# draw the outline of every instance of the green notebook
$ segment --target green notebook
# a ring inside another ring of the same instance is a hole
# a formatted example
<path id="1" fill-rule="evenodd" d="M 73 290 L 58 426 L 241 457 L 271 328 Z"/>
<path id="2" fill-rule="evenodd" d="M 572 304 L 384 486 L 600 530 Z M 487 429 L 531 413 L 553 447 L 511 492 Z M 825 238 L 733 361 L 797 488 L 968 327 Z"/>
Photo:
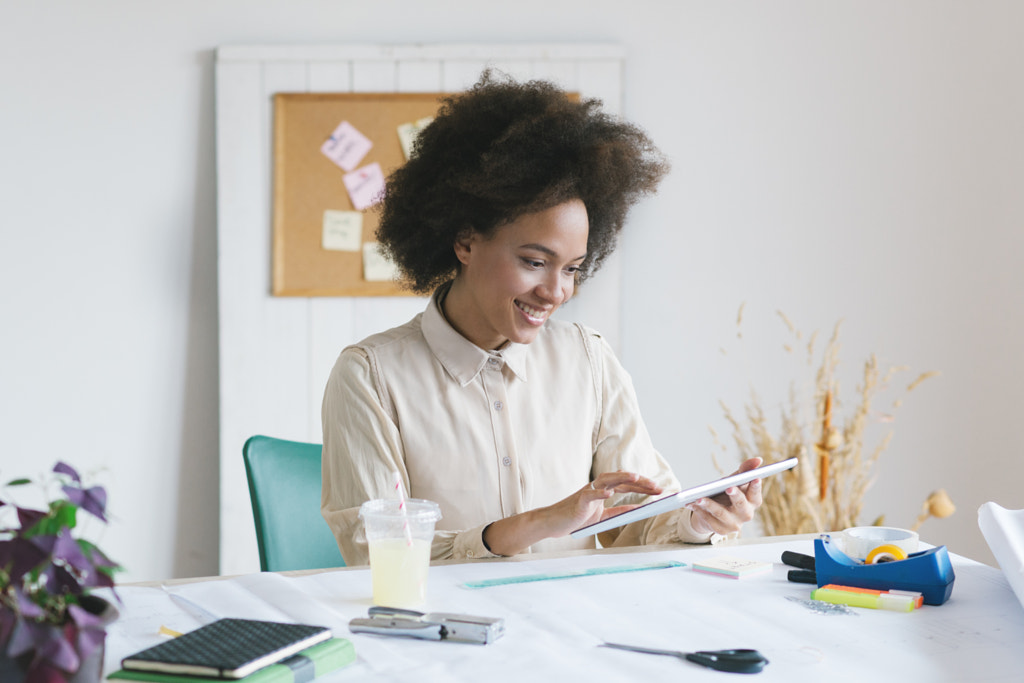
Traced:
<path id="1" fill-rule="evenodd" d="M 350 640 L 339 638 L 334 638 L 302 651 L 280 662 L 261 669 L 242 679 L 234 679 L 234 683 L 307 683 L 317 677 L 351 664 L 355 659 L 355 649 Z M 149 683 L 224 683 L 226 679 L 121 669 L 109 675 L 107 680 L 122 680 Z"/>

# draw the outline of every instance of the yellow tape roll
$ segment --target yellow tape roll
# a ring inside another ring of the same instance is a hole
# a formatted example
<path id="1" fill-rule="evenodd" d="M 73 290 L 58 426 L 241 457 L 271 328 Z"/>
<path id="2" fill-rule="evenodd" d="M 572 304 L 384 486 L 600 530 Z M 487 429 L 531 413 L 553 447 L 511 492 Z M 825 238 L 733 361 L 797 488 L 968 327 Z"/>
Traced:
<path id="1" fill-rule="evenodd" d="M 868 554 L 865 561 L 866 564 L 873 564 L 885 562 L 897 561 L 907 559 L 907 554 L 901 547 L 891 544 L 883 544 L 872 549 Z"/>

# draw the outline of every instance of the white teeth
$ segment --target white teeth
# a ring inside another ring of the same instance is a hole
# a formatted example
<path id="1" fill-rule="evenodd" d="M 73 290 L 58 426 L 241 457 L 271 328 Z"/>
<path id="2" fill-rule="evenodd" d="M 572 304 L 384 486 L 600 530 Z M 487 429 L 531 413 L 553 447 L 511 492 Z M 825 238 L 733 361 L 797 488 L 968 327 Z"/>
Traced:
<path id="1" fill-rule="evenodd" d="M 537 309 L 531 307 L 521 302 L 517 302 L 517 306 L 525 313 L 530 317 L 535 319 L 542 320 L 546 315 L 544 311 Z"/>

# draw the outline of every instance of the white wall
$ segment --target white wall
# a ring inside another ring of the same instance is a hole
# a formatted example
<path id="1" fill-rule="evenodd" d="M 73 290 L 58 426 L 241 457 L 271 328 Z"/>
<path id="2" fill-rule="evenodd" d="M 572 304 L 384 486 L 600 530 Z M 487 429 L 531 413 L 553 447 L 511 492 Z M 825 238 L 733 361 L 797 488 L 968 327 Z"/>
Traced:
<path id="1" fill-rule="evenodd" d="M 0 5 L 0 199 L 3 237 L 0 302 L 0 480 L 42 471 L 63 457 L 108 485 L 113 523 L 99 541 L 128 568 L 124 581 L 207 574 L 217 570 L 217 351 L 212 50 L 221 45 L 262 43 L 617 42 L 626 48 L 625 113 L 647 129 L 674 161 L 674 172 L 659 196 L 637 211 L 623 246 L 623 360 L 633 374 L 653 437 L 686 479 L 711 473 L 709 423 L 724 431 L 717 400 L 741 401 L 746 370 L 718 350 L 733 341 L 736 308 L 746 300 L 745 340 L 762 395 L 782 394 L 788 379 L 772 360 L 782 328 L 771 317 L 780 308 L 805 330 L 825 329 L 845 317 L 843 361 L 849 369 L 874 350 L 886 361 L 944 372 L 912 394 L 901 409 L 864 518 L 885 512 L 891 525 L 909 525 L 928 490 L 946 486 L 961 509 L 953 519 L 927 522 L 924 537 L 981 560 L 991 558 L 977 529 L 975 509 L 987 499 L 1022 508 L 1016 414 L 1024 407 L 1024 322 L 1021 318 L 1024 199 L 1024 46 L 1018 38 L 1024 6 L 1013 2 L 664 2 L 524 1 L 499 6 L 459 0 L 436 1 L 428 18 L 407 11 L 408 3 L 292 0 L 149 3 L 109 0 L 32 2 L 15 0 Z"/>

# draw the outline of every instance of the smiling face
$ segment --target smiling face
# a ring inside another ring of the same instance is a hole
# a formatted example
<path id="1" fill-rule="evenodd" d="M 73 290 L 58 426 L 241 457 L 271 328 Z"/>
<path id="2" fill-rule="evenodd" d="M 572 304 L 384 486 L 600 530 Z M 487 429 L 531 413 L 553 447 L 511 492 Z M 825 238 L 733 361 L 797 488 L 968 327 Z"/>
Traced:
<path id="1" fill-rule="evenodd" d="M 524 344 L 532 342 L 548 317 L 573 295 L 577 270 L 586 256 L 589 225 L 586 209 L 582 201 L 575 199 L 535 213 L 527 214 L 498 228 L 490 238 L 474 232 L 456 242 L 455 252 L 460 262 L 460 269 L 444 302 L 444 313 L 450 324 L 466 338 L 483 349 L 498 349 L 508 341 Z"/>

